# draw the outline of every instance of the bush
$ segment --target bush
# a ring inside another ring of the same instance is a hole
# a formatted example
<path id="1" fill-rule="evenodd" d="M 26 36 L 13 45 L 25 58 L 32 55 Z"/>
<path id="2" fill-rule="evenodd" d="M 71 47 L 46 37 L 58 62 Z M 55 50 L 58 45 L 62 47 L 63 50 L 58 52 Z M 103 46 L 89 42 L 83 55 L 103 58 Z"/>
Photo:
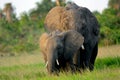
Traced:
<path id="1" fill-rule="evenodd" d="M 100 44 L 106 46 L 114 44 L 120 44 L 120 30 L 118 29 L 110 29 L 109 27 L 105 26 L 103 27 L 101 27 L 100 32 Z"/>
<path id="2" fill-rule="evenodd" d="M 37 22 L 31 21 L 24 23 L 24 24 L 19 21 L 16 21 L 12 23 L 8 23 L 4 21 L 4 20 L 0 22 L 0 43 L 1 43 L 0 47 L 0 51 L 6 53 L 15 53 L 28 52 L 33 51 L 37 49 L 38 49 L 38 40 L 41 33 L 44 32 L 43 25 L 43 19 L 42 19 Z"/>

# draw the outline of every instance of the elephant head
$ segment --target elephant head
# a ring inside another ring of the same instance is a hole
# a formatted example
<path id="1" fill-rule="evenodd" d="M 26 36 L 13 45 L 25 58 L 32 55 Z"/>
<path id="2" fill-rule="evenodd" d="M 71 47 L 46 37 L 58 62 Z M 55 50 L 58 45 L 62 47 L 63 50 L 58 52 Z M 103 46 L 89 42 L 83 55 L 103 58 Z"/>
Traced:
<path id="1" fill-rule="evenodd" d="M 49 34 L 47 33 L 42 34 L 41 38 L 40 39 L 40 47 L 41 51 L 44 55 L 44 59 L 46 63 L 47 69 L 49 73 L 53 73 L 59 71 L 59 67 L 64 63 L 61 63 L 61 59 L 60 56 L 63 56 L 61 57 L 65 59 L 63 60 L 68 60 L 73 57 L 74 53 L 81 47 L 84 41 L 84 37 L 79 33 L 77 31 L 71 30 L 67 30 L 69 31 L 63 32 L 55 31 Z M 64 61 L 62 60 L 62 62 L 66 62 Z"/>

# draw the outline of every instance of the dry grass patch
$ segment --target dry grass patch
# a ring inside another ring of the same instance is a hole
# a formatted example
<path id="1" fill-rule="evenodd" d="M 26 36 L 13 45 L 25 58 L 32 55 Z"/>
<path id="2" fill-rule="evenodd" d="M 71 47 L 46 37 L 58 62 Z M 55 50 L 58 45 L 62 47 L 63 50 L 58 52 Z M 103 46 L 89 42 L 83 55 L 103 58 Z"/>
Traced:
<path id="1" fill-rule="evenodd" d="M 113 45 L 111 46 L 99 47 L 98 52 L 98 56 L 96 57 L 100 58 L 111 57 L 115 57 L 120 56 L 120 45 Z"/>
<path id="2" fill-rule="evenodd" d="M 0 66 L 8 66 L 21 65 L 25 65 L 32 64 L 41 63 L 42 62 L 43 64 L 43 56 L 40 54 L 23 54 L 25 55 L 15 56 L 8 56 L 0 57 Z"/>

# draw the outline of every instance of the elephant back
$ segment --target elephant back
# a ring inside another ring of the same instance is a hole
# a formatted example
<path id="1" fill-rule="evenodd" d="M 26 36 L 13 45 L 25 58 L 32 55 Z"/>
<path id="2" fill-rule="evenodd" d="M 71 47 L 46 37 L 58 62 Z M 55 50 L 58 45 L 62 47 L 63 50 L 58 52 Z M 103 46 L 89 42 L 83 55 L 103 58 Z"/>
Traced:
<path id="1" fill-rule="evenodd" d="M 55 7 L 49 11 L 45 19 L 44 26 L 46 31 L 47 29 L 47 32 L 51 32 L 57 30 L 62 31 L 73 30 L 77 29 L 75 27 L 76 21 L 74 20 L 75 18 L 75 14 L 78 12 L 74 9 L 70 9 L 63 7 L 58 6 L 56 7 Z"/>
<path id="2" fill-rule="evenodd" d="M 77 5 L 74 3 L 70 3 L 68 4 L 64 7 L 62 7 L 58 6 L 51 9 L 47 15 L 45 19 L 44 26 L 47 32 L 51 32 L 56 30 L 63 31 L 71 30 L 75 30 L 83 35 L 85 39 L 85 43 L 89 43 L 87 42 L 90 41 L 91 38 L 95 38 L 96 41 L 93 42 L 99 41 L 98 40 L 99 32 L 99 26 L 98 22 L 96 18 L 90 10 L 84 7 L 81 7 Z"/>

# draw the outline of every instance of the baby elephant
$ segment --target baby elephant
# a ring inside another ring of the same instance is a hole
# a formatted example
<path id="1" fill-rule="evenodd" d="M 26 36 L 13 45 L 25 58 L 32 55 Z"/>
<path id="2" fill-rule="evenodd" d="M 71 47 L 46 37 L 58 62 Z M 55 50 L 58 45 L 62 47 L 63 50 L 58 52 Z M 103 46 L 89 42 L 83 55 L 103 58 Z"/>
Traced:
<path id="1" fill-rule="evenodd" d="M 47 69 L 49 74 L 54 73 L 55 73 L 55 74 L 59 72 L 61 68 L 62 68 L 66 69 L 64 68 L 69 67 L 65 64 L 67 63 L 71 69 L 73 73 L 75 69 L 74 68 L 73 58 L 75 54 L 76 51 L 80 49 L 81 45 L 83 47 L 84 38 L 81 34 L 76 31 L 72 30 L 67 30 L 69 31 L 63 32 L 55 31 L 51 33 L 47 34 L 49 33 L 43 33 L 40 38 L 40 47 L 41 51 L 43 54 Z"/>

